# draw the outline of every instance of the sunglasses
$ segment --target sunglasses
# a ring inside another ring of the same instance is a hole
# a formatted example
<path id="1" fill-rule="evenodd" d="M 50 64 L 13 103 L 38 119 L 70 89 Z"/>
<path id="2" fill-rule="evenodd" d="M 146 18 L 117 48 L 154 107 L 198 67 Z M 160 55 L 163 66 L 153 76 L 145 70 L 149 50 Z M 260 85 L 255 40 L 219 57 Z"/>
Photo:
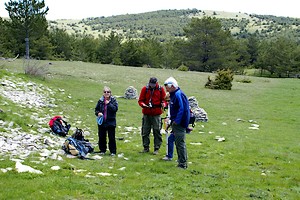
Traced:
<path id="1" fill-rule="evenodd" d="M 168 83 L 163 85 L 166 87 L 171 88 L 172 86 L 172 84 Z"/>
<path id="2" fill-rule="evenodd" d="M 104 91 L 104 93 L 111 93 L 111 91 Z"/>

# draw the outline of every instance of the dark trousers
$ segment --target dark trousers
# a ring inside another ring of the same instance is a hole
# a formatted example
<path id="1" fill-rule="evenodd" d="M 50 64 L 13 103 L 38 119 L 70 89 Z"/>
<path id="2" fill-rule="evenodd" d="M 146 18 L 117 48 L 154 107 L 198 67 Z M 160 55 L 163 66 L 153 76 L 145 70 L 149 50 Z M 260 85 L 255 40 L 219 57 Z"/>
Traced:
<path id="1" fill-rule="evenodd" d="M 107 148 L 107 135 L 108 133 L 108 138 L 109 140 L 108 145 L 110 153 L 112 153 L 116 154 L 116 145 L 115 132 L 115 128 L 114 126 L 110 126 L 106 127 L 100 126 L 98 124 L 98 136 L 99 140 L 98 143 L 100 152 L 101 152 L 105 153 Z"/>
<path id="2" fill-rule="evenodd" d="M 172 130 L 175 136 L 175 142 L 178 158 L 177 163 L 178 161 L 178 166 L 183 167 L 187 167 L 187 156 L 186 141 L 185 143 L 186 137 L 185 139 L 186 133 L 186 129 L 179 125 L 173 123 L 172 126 Z"/>
<path id="3" fill-rule="evenodd" d="M 151 127 L 153 131 L 154 141 L 154 150 L 159 150 L 162 143 L 162 135 L 160 132 L 161 126 L 160 121 L 161 123 L 161 119 L 160 115 L 153 116 L 147 115 L 143 115 L 142 124 L 142 139 L 143 145 L 145 149 L 149 149 L 150 141 L 150 139 Z"/>

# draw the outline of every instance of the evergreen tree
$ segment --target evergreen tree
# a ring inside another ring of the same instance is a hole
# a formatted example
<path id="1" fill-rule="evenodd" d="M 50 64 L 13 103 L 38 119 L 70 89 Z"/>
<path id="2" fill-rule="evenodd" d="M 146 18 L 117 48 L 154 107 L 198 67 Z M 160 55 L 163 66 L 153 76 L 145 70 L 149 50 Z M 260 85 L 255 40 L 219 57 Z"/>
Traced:
<path id="1" fill-rule="evenodd" d="M 299 78 L 300 78 L 300 45 L 298 45 L 294 50 L 292 53 L 293 62 L 291 68 L 291 73 L 292 73 Z"/>
<path id="2" fill-rule="evenodd" d="M 193 70 L 200 71 L 205 71 L 209 72 L 214 71 L 218 69 L 227 68 L 234 63 L 237 58 L 233 48 L 233 39 L 229 31 L 223 31 L 220 20 L 213 18 L 209 17 L 205 17 L 201 19 L 197 18 L 193 18 L 190 24 L 184 29 L 186 36 L 188 39 L 186 47 L 186 51 L 185 55 L 188 62 L 189 67 Z"/>
<path id="3" fill-rule="evenodd" d="M 98 48 L 97 49 L 97 58 L 101 63 L 106 64 L 115 64 L 120 65 L 120 50 L 122 38 L 117 34 L 115 32 L 111 32 L 111 34 L 107 37 L 105 37 L 104 41 L 101 41 Z M 116 61 L 119 63 L 114 63 L 114 61 Z"/>
<path id="4" fill-rule="evenodd" d="M 9 21 L 5 20 L 3 20 L 0 16 L 0 53 L 0 57 L 14 57 L 17 47 L 17 43 L 15 39 L 10 32 L 9 25 Z"/>
<path id="5" fill-rule="evenodd" d="M 50 36 L 50 40 L 53 46 L 53 53 L 54 59 L 65 60 L 71 60 L 73 59 L 72 50 L 72 46 L 75 42 L 76 39 L 75 36 L 69 35 L 65 30 L 59 29 L 56 28 L 56 29 L 50 31 L 49 36 Z"/>
<path id="6" fill-rule="evenodd" d="M 250 58 L 249 62 L 251 65 L 255 64 L 255 63 L 257 60 L 258 55 L 259 41 L 257 36 L 255 35 L 257 34 L 252 34 L 248 39 L 248 43 L 247 48 L 248 46 L 248 52 L 250 56 Z"/>
<path id="7" fill-rule="evenodd" d="M 162 65 L 162 59 L 163 51 L 161 43 L 156 39 L 154 38 L 147 38 L 142 41 L 142 43 L 141 48 L 143 60 L 143 64 L 144 64 L 150 67 L 156 68 L 160 68 Z"/>
<path id="8" fill-rule="evenodd" d="M 237 59 L 237 68 L 234 69 L 235 72 L 237 72 L 237 71 L 243 74 L 245 68 L 250 65 L 250 55 L 248 51 L 248 40 L 246 39 L 237 39 L 236 41 L 235 39 L 236 49 L 236 54 L 238 58 Z"/>
<path id="9" fill-rule="evenodd" d="M 289 39 L 288 39 L 281 37 L 275 40 L 269 41 L 265 41 L 261 43 L 260 48 L 257 67 L 258 65 L 261 69 L 261 71 L 265 70 L 269 71 L 271 76 L 275 76 L 279 77 L 288 76 L 289 72 L 293 71 L 293 66 L 295 66 L 295 55 L 294 53 L 297 48 L 297 46 L 294 42 Z"/>
<path id="10" fill-rule="evenodd" d="M 172 41 L 169 41 L 165 42 L 162 44 L 163 50 L 163 57 L 162 61 L 163 67 L 167 68 L 174 69 L 178 68 L 182 63 L 183 59 L 183 53 L 181 50 L 183 46 L 184 42 L 184 40 L 176 40 Z"/>
<path id="11" fill-rule="evenodd" d="M 48 36 L 44 35 L 45 36 L 40 37 L 32 42 L 31 52 L 32 57 L 33 57 L 44 60 L 50 60 L 54 57 L 52 57 L 53 51 L 52 53 L 53 47 Z"/>
<path id="12" fill-rule="evenodd" d="M 44 0 L 40 1 L 36 0 L 23 0 L 15 1 L 11 0 L 7 3 L 5 3 L 6 9 L 8 11 L 11 22 L 11 31 L 14 36 L 20 45 L 23 46 L 25 40 L 25 55 L 28 60 L 29 58 L 29 40 L 35 40 L 39 39 L 43 37 L 47 31 L 48 24 L 45 16 L 49 9 L 45 5 Z M 23 55 L 22 47 L 19 51 L 20 55 Z"/>
<path id="13" fill-rule="evenodd" d="M 83 35 L 75 38 L 74 37 L 73 52 L 72 50 L 73 54 L 75 60 L 78 60 L 86 62 L 97 62 L 96 54 L 97 48 L 97 47 L 99 44 L 99 39 L 95 39 L 91 36 L 87 35 Z"/>
<path id="14" fill-rule="evenodd" d="M 123 65 L 141 67 L 143 63 L 143 60 L 140 46 L 141 42 L 140 40 L 134 40 L 130 39 L 122 43 L 121 52 L 121 54 L 120 54 Z"/>

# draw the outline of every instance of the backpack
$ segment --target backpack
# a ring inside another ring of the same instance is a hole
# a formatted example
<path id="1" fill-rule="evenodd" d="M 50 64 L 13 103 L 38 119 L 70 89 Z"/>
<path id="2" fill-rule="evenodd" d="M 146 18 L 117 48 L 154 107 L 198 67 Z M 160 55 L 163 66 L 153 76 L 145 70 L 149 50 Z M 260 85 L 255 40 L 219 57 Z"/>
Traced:
<path id="1" fill-rule="evenodd" d="M 94 150 L 94 149 L 91 144 L 91 143 L 84 141 L 77 140 L 72 137 L 68 137 L 65 141 L 62 147 L 62 149 L 66 152 L 64 153 L 70 154 L 76 156 L 77 156 L 80 158 L 85 158 L 88 153 L 92 153 Z"/>
<path id="2" fill-rule="evenodd" d="M 159 90 L 161 99 L 162 97 L 162 89 L 160 85 L 159 84 L 158 88 L 153 89 L 155 90 Z M 149 85 L 147 83 L 146 88 L 145 94 L 147 94 L 147 93 L 149 89 Z M 152 94 L 150 98 L 150 102 L 149 105 L 150 103 L 152 108 L 152 106 L 151 102 Z M 164 98 L 164 97 L 163 96 L 163 98 Z"/>
<path id="3" fill-rule="evenodd" d="M 147 93 L 149 89 L 149 85 L 147 83 L 146 88 L 146 93 Z M 161 86 L 159 84 L 158 89 L 161 93 L 162 91 Z M 155 89 L 156 89 L 156 88 L 155 87 Z"/>
<path id="4" fill-rule="evenodd" d="M 67 135 L 71 126 L 71 125 L 66 122 L 61 116 L 55 116 L 51 118 L 48 124 L 49 124 L 49 126 L 53 132 L 54 133 L 64 137 Z"/>
<path id="5" fill-rule="evenodd" d="M 72 138 L 76 139 L 76 140 L 89 142 L 89 140 L 84 138 L 83 133 L 84 135 L 84 131 L 81 129 L 76 127 L 76 130 L 72 136 Z"/>
<path id="6" fill-rule="evenodd" d="M 78 157 L 84 159 L 88 153 L 92 153 L 94 150 L 93 146 L 92 145 L 88 140 L 84 139 L 83 132 L 83 130 L 76 127 L 76 130 L 74 134 L 66 139 L 62 147 L 62 148 L 65 152 L 65 153 L 73 155 Z"/>
<path id="7" fill-rule="evenodd" d="M 54 122 L 58 119 L 62 119 L 62 117 L 60 116 L 55 116 L 51 118 L 48 124 L 49 124 L 49 127 L 52 128 L 54 124 Z"/>

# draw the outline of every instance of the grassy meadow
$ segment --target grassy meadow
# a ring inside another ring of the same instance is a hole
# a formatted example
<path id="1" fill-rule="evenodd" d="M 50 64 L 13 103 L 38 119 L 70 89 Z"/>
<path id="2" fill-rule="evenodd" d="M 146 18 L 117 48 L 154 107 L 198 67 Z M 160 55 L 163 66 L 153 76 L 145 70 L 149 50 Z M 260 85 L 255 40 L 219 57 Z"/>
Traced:
<path id="1" fill-rule="evenodd" d="M 231 91 L 212 90 L 204 88 L 208 76 L 213 74 L 194 72 L 183 72 L 166 69 L 138 68 L 77 62 L 51 61 L 48 77 L 44 80 L 25 76 L 23 72 L 23 64 L 21 59 L 13 62 L 0 65 L 0 79 L 4 76 L 10 76 L 42 84 L 54 90 L 59 88 L 65 90 L 64 94 L 60 93 L 56 96 L 58 108 L 44 108 L 39 111 L 42 116 L 46 114 L 50 115 L 61 114 L 67 117 L 69 123 L 76 125 L 92 134 L 86 137 L 96 146 L 97 140 L 97 128 L 94 113 L 94 108 L 102 93 L 103 86 L 108 85 L 112 90 L 113 95 L 123 96 L 127 87 L 133 86 L 139 91 L 146 84 L 151 76 L 156 76 L 161 84 L 170 76 L 174 76 L 182 90 L 189 96 L 195 96 L 200 107 L 205 109 L 209 118 L 208 122 L 197 122 L 194 131 L 186 137 L 189 165 L 187 170 L 176 168 L 176 150 L 174 161 L 168 162 L 161 160 L 165 153 L 165 136 L 159 155 L 152 155 L 153 147 L 148 155 L 139 153 L 143 148 L 140 132 L 142 114 L 136 100 L 128 100 L 118 97 L 119 107 L 117 114 L 117 130 L 116 137 L 125 139 L 117 141 L 117 154 L 123 154 L 125 157 L 111 157 L 107 155 L 100 160 L 85 160 L 66 158 L 62 161 L 47 159 L 44 164 L 32 164 L 30 160 L 36 160 L 38 156 L 33 154 L 24 163 L 42 171 L 43 174 L 18 173 L 14 170 L 4 173 L 0 172 L 0 199 L 139 199 L 268 199 L 300 199 L 300 139 L 299 135 L 300 125 L 300 86 L 299 79 L 274 79 L 254 77 L 248 77 L 252 83 L 242 83 L 235 81 L 245 78 L 241 76 L 235 76 Z M 26 124 L 33 110 L 20 107 L 14 103 L 4 104 L 8 100 L 0 95 L 0 108 L 6 113 L 3 120 L 15 120 L 26 130 L 30 131 Z M 0 164 L 0 168 L 14 167 L 15 163 L 7 157 L 2 157 Z M 259 130 L 248 129 L 255 121 L 259 126 Z M 54 171 L 49 168 L 55 165 L 61 166 L 60 170 Z M 12 116 L 13 111 L 21 113 L 24 117 Z M 103 176 L 96 174 L 101 172 L 113 174 L 110 176 Z M 216 136 L 224 137 L 226 141 L 218 142 Z M 50 61 L 41 61 L 42 66 Z M 153 136 L 150 143 L 153 145 Z M 127 129 L 132 126 L 132 130 Z"/>

